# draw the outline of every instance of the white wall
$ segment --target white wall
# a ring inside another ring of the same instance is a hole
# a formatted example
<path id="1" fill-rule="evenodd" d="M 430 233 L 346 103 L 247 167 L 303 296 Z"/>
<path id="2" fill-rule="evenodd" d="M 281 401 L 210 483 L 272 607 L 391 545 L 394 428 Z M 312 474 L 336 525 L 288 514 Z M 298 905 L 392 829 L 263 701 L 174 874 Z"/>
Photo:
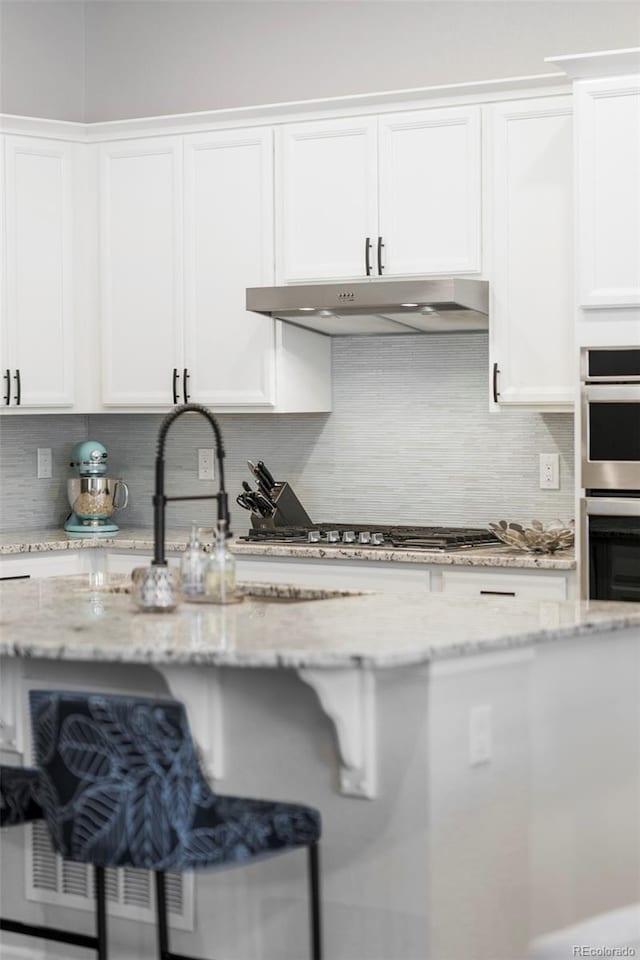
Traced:
<path id="1" fill-rule="evenodd" d="M 84 4 L 80 2 L 4 2 L 0 2 L 0 111 L 17 115 L 36 116 L 66 120 L 83 120 L 85 87 L 84 82 L 85 36 Z"/>
<path id="2" fill-rule="evenodd" d="M 637 45 L 640 37 L 640 13 L 634 0 L 596 0 L 589 2 L 510 0 L 428 0 L 372 2 L 368 0 L 242 0 L 207 2 L 138 0 L 87 2 L 38 2 L 2 0 L 2 108 L 4 112 L 94 121 L 349 94 L 553 71 L 542 60 L 548 55 Z"/>

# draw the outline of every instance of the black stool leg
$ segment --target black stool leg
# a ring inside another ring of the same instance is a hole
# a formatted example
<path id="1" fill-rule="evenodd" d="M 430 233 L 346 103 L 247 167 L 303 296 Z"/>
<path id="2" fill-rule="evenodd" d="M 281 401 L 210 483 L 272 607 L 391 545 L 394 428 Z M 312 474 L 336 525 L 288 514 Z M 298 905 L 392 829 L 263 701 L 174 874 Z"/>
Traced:
<path id="1" fill-rule="evenodd" d="M 309 885 L 309 902 L 311 925 L 311 952 L 312 960 L 322 960 L 321 912 L 320 877 L 320 860 L 318 843 L 313 843 L 308 849 Z"/>
<path id="2" fill-rule="evenodd" d="M 96 910 L 96 926 L 97 944 L 96 948 L 98 960 L 107 960 L 107 938 L 106 905 L 105 874 L 103 867 L 96 866 L 94 871 Z"/>
<path id="3" fill-rule="evenodd" d="M 157 929 L 158 955 L 159 960 L 170 960 L 166 902 L 166 893 L 165 874 L 161 871 L 156 871 L 155 875 L 156 885 L 156 907 Z"/>

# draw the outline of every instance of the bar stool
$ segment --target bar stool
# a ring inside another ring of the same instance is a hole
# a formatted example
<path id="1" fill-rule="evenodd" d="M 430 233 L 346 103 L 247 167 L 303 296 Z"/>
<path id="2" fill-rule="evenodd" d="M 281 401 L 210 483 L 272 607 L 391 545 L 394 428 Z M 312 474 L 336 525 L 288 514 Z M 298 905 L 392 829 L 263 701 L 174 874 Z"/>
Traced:
<path id="1" fill-rule="evenodd" d="M 41 803 L 41 779 L 38 769 L 1 765 L 0 770 L 0 827 L 4 828 L 24 824 L 31 821 L 43 819 L 44 815 Z M 0 930 L 31 937 L 88 948 L 96 951 L 99 960 L 107 960 L 106 919 L 106 902 L 104 872 L 103 867 L 95 866 L 96 917 L 96 935 L 92 936 L 40 925 L 35 925 L 0 917 Z"/>
<path id="2" fill-rule="evenodd" d="M 158 960 L 195 960 L 170 952 L 164 873 L 244 864 L 269 855 L 304 847 L 308 849 L 309 897 L 312 960 L 322 958 L 319 861 L 320 815 L 315 809 L 302 805 L 213 794 L 200 768 L 183 703 L 128 696 L 58 691 L 30 691 L 33 734 L 41 782 L 41 802 L 55 849 L 66 858 L 104 868 L 127 866 L 155 871 Z"/>

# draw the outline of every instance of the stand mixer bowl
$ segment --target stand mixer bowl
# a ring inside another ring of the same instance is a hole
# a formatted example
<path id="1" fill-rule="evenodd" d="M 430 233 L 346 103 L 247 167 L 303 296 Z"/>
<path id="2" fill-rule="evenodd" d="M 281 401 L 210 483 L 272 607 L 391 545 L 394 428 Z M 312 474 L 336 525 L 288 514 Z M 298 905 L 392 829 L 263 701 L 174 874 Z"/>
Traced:
<path id="1" fill-rule="evenodd" d="M 67 479 L 67 492 L 70 506 L 77 518 L 83 522 L 92 521 L 98 522 L 107 520 L 117 510 L 125 508 L 128 502 L 128 487 L 122 480 L 101 476 L 85 476 Z"/>

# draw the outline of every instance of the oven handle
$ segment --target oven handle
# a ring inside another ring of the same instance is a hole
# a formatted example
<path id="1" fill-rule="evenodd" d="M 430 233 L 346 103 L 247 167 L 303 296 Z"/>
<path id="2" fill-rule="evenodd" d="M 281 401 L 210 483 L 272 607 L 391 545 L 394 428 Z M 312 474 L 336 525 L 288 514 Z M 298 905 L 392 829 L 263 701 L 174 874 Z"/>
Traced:
<path id="1" fill-rule="evenodd" d="M 623 402 L 640 403 L 640 383 L 634 384 L 606 384 L 601 383 L 597 384 L 588 384 L 584 386 L 584 394 L 587 402 L 596 403 L 618 403 Z"/>
<path id="2" fill-rule="evenodd" d="M 585 498 L 586 504 L 586 516 L 592 516 L 596 515 L 603 516 L 640 517 L 640 498 L 592 497 Z"/>

